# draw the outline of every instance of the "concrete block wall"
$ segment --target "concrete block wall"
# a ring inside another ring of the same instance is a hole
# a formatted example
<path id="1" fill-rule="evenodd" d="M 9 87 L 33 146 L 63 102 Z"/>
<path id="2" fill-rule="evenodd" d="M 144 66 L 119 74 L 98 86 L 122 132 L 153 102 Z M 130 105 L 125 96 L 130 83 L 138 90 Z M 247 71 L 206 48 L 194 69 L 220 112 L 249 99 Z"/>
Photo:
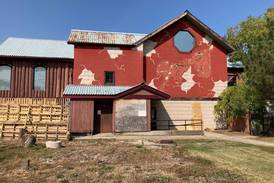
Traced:
<path id="1" fill-rule="evenodd" d="M 173 100 L 164 100 L 160 101 L 153 101 L 152 103 L 152 107 L 155 107 L 157 112 L 157 120 L 178 120 L 187 119 L 185 120 L 194 119 L 202 119 L 203 121 L 203 128 L 206 129 L 204 128 L 216 129 L 217 127 L 217 121 L 214 114 L 214 106 L 216 105 L 217 101 L 192 100 L 193 101 Z M 162 124 L 163 125 L 168 122 L 167 121 L 163 121 L 158 123 L 157 124 L 160 129 Z M 177 125 L 179 124 L 183 124 L 183 121 L 172 121 L 173 124 Z M 200 127 L 188 127 L 187 130 L 195 130 L 199 128 Z M 183 127 L 177 127 L 178 130 L 182 130 L 185 128 Z"/>

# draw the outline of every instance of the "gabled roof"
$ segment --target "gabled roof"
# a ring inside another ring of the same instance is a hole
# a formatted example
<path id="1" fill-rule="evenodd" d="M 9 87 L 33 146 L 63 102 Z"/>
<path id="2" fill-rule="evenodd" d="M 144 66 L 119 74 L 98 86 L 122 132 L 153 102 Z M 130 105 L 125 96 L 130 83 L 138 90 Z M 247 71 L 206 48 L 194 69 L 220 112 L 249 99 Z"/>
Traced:
<path id="1" fill-rule="evenodd" d="M 0 45 L 0 56 L 9 56 L 24 57 L 51 58 L 72 59 L 74 58 L 74 48 L 72 45 L 68 45 L 66 41 L 52 40 L 39 39 L 35 39 L 17 38 L 11 37 L 6 40 Z"/>
<path id="2" fill-rule="evenodd" d="M 87 43 L 102 44 L 106 44 L 125 45 L 132 45 L 139 40 L 145 36 L 146 34 L 129 33 L 117 32 L 106 32 L 98 31 L 80 30 L 72 30 L 69 36 L 68 43 L 72 43 L 70 44 L 77 43 Z"/>
<path id="3" fill-rule="evenodd" d="M 74 98 L 111 98 L 113 99 L 118 98 L 122 98 L 135 93 L 139 91 L 143 90 L 147 91 L 151 93 L 156 96 L 150 96 L 151 98 L 164 99 L 168 99 L 170 96 L 166 93 L 151 87 L 143 83 L 133 86 L 107 86 L 87 85 L 67 85 L 64 90 L 63 94 L 65 97 Z M 142 95 L 144 96 L 140 96 L 141 98 L 145 98 L 149 96 Z"/>
<path id="4" fill-rule="evenodd" d="M 185 12 L 177 17 L 158 28 L 152 32 L 148 34 L 125 33 L 117 32 L 104 32 L 98 31 L 76 30 L 72 30 L 69 37 L 68 42 L 72 44 L 79 43 L 105 44 L 120 45 L 124 45 L 137 46 L 139 45 L 148 39 L 157 34 L 171 25 L 184 18 L 186 19 L 195 25 L 209 36 L 215 41 L 227 50 L 228 53 L 233 51 L 235 49 L 227 43 L 223 38 L 211 29 L 205 24 L 193 15 L 188 11 L 185 11 Z"/>
<path id="5" fill-rule="evenodd" d="M 221 36 L 211 29 L 205 24 L 193 15 L 188 11 L 185 11 L 185 12 L 172 20 L 161 26 L 152 32 L 147 35 L 143 38 L 136 42 L 135 45 L 138 45 L 142 43 L 153 36 L 157 34 L 171 25 L 184 18 L 188 20 L 199 28 L 203 31 L 215 41 L 222 46 L 228 51 L 226 52 L 231 52 L 235 49 L 227 43 Z"/>

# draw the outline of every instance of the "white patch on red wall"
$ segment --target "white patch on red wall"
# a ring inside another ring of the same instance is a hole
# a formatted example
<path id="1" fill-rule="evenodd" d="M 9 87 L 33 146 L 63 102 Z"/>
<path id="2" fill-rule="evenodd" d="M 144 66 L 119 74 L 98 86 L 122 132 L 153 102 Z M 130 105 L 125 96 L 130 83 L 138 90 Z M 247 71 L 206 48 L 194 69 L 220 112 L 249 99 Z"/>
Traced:
<path id="1" fill-rule="evenodd" d="M 92 82 L 95 81 L 95 75 L 92 71 L 88 70 L 85 68 L 84 68 L 81 73 L 78 77 L 78 79 L 82 80 L 80 82 L 80 84 L 88 85 L 92 85 Z"/>
<path id="2" fill-rule="evenodd" d="M 212 42 L 212 38 L 211 38 L 207 35 L 206 34 L 204 38 L 203 36 L 202 42 L 203 40 L 203 43 L 207 44 L 211 44 Z"/>
<path id="3" fill-rule="evenodd" d="M 214 97 L 219 97 L 220 95 L 227 86 L 227 81 L 224 81 L 220 80 L 216 82 L 214 82 L 214 88 L 212 90 L 215 92 Z"/>
<path id="4" fill-rule="evenodd" d="M 183 73 L 182 78 L 186 80 L 185 82 L 181 84 L 181 90 L 187 92 L 195 85 L 195 81 L 193 80 L 194 74 L 191 73 L 191 67 L 189 67 L 189 69 L 185 72 Z"/>
<path id="5" fill-rule="evenodd" d="M 123 50 L 119 49 L 121 48 L 115 47 L 107 47 L 103 48 L 106 49 L 108 54 L 109 54 L 109 55 L 111 59 L 115 59 L 119 57 L 121 55 L 123 55 Z"/>
<path id="6" fill-rule="evenodd" d="M 145 42 L 144 49 L 144 53 L 147 57 L 151 57 L 153 55 L 151 54 L 156 54 L 156 50 L 154 49 L 157 44 L 157 42 L 154 42 L 149 40 Z"/>
<path id="7" fill-rule="evenodd" d="M 143 51 L 143 44 L 140 44 L 140 45 L 133 48 L 132 49 L 132 50 L 139 51 Z"/>
<path id="8" fill-rule="evenodd" d="M 155 87 L 154 79 L 152 79 L 148 85 L 151 87 L 156 88 L 157 89 L 156 85 Z"/>

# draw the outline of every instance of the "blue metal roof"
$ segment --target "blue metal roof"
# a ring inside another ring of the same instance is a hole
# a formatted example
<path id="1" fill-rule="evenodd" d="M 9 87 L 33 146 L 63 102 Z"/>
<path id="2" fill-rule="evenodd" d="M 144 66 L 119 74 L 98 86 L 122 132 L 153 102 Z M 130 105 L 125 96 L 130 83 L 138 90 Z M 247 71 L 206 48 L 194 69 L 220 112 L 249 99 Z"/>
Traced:
<path id="1" fill-rule="evenodd" d="M 71 43 L 86 43 L 105 44 L 109 44 L 128 45 L 133 45 L 133 44 L 146 36 L 146 34 L 133 33 L 113 32 L 94 31 L 86 30 L 72 30 L 69 37 L 68 42 Z"/>
<path id="2" fill-rule="evenodd" d="M 242 62 L 241 61 L 238 61 L 234 62 L 227 62 L 227 67 L 230 68 L 244 68 L 244 66 Z"/>
<path id="3" fill-rule="evenodd" d="M 74 57 L 74 49 L 73 45 L 68 45 L 66 41 L 53 40 L 37 39 L 15 38 L 11 37 L 4 41 L 0 46 L 0 56 L 11 56 L 26 57 L 30 57 L 51 58 L 58 58 L 73 59 Z"/>
<path id="4" fill-rule="evenodd" d="M 67 85 L 63 93 L 65 95 L 116 95 L 132 88 L 136 86 L 107 86 L 89 85 Z"/>

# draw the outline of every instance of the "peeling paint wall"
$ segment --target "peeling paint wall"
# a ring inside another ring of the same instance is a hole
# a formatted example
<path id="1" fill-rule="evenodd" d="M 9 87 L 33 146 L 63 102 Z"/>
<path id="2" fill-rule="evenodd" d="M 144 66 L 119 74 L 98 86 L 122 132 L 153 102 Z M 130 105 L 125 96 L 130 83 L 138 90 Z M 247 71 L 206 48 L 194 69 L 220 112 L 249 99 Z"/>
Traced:
<path id="1" fill-rule="evenodd" d="M 161 90 L 171 95 L 171 97 L 218 97 L 222 91 L 226 88 L 227 79 L 226 56 L 226 51 L 219 46 L 214 40 L 196 27 L 185 20 L 180 20 L 166 29 L 152 37 L 137 47 L 93 45 L 92 46 L 82 45 L 75 46 L 74 75 L 74 84 L 81 84 L 104 85 L 104 71 L 115 71 L 115 85 L 128 85 L 132 86 L 141 83 L 145 80 L 148 85 Z M 174 35 L 180 30 L 187 30 L 195 37 L 195 45 L 191 52 L 185 53 L 178 51 L 174 45 Z"/>
<path id="2" fill-rule="evenodd" d="M 173 97 L 218 97 L 221 92 L 226 86 L 227 77 L 226 60 L 226 52 L 207 35 L 199 30 L 199 29 L 185 20 L 181 20 L 167 28 L 144 43 L 144 51 L 146 66 L 146 81 L 149 85 L 168 93 Z M 174 45 L 173 36 L 180 30 L 187 30 L 194 36 L 196 41 L 194 49 L 188 53 L 179 52 Z"/>
<path id="3" fill-rule="evenodd" d="M 82 46 L 75 46 L 74 72 L 74 78 L 73 83 L 76 84 L 99 85 L 104 85 L 104 71 L 115 71 L 115 85 L 121 85 L 132 86 L 143 82 L 143 56 L 142 45 L 138 47 L 134 48 L 127 47 L 123 46 L 119 47 L 91 46 L 84 45 Z"/>
<path id="4" fill-rule="evenodd" d="M 191 101 L 173 100 L 168 100 L 164 101 L 154 101 L 152 102 L 152 106 L 156 107 L 157 113 L 157 120 L 171 120 L 198 119 L 202 119 L 203 121 L 203 129 L 208 128 L 213 129 L 218 128 L 218 124 L 214 114 L 214 106 L 216 105 L 217 101 L 211 101 L 195 100 Z M 191 130 L 196 130 L 200 129 L 200 127 L 196 127 L 190 126 L 186 129 Z M 161 125 L 167 125 L 167 122 L 163 121 L 162 122 L 158 122 L 158 128 L 161 128 L 160 124 Z M 182 124 L 182 122 L 178 121 L 172 121 L 173 124 Z M 178 130 L 184 130 L 184 127 L 177 127 Z"/>
<path id="5" fill-rule="evenodd" d="M 147 131 L 147 126 L 148 128 L 147 121 L 147 113 L 146 100 L 136 100 L 133 99 L 129 100 L 119 100 L 115 101 L 115 131 L 118 132 L 124 132 L 143 131 Z"/>

